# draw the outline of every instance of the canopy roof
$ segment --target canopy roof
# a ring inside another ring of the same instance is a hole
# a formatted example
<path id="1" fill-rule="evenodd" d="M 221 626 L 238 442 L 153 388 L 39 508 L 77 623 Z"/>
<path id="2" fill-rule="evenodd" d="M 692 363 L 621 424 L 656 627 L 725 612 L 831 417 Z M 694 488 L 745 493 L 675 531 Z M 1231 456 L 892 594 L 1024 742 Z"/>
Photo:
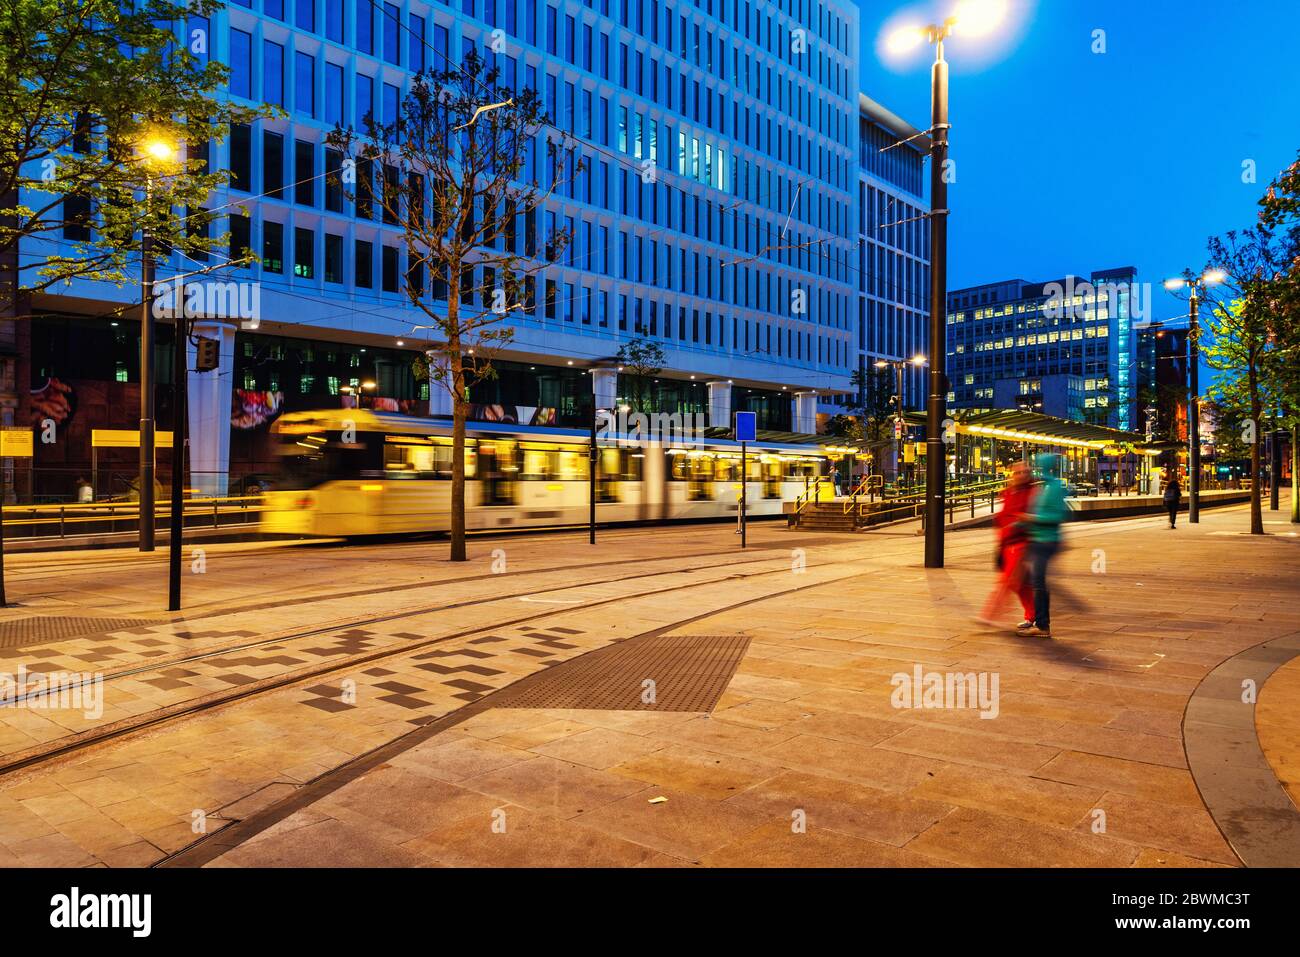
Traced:
<path id="1" fill-rule="evenodd" d="M 976 435 L 1047 446 L 1100 449 L 1125 445 L 1136 447 L 1148 445 L 1145 435 L 1028 411 L 999 409 L 995 410 L 958 410 L 950 412 L 959 433 Z M 921 412 L 905 413 L 905 419 L 909 425 L 924 427 L 926 416 Z"/>

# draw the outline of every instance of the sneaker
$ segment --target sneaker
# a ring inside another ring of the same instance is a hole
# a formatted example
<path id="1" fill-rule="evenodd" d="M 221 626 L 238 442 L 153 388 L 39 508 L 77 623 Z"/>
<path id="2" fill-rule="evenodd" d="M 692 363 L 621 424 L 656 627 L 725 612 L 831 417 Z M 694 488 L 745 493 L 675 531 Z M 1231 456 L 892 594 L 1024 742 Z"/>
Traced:
<path id="1" fill-rule="evenodd" d="M 1035 624 L 1024 634 L 1047 639 L 1052 637 L 1051 633 L 1049 628 L 1040 627 Z"/>
<path id="2" fill-rule="evenodd" d="M 1036 628 L 1033 622 L 1026 620 L 1017 625 L 1015 630 L 1018 635 L 1028 635 L 1036 633 Z"/>

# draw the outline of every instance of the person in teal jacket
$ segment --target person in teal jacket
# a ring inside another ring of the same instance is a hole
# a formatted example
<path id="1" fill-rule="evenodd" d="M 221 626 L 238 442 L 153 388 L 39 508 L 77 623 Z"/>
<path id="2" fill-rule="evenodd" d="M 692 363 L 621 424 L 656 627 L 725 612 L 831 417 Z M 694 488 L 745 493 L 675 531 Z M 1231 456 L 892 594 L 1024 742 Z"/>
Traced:
<path id="1" fill-rule="evenodd" d="M 1035 466 L 1040 478 L 1030 502 L 1029 510 L 1027 555 L 1034 598 L 1034 620 L 1022 622 L 1016 629 L 1019 634 L 1050 638 L 1050 591 L 1048 583 L 1048 572 L 1050 564 L 1060 547 L 1060 525 L 1068 519 L 1065 485 L 1060 476 L 1060 457 L 1054 454 L 1042 453 L 1035 458 Z"/>

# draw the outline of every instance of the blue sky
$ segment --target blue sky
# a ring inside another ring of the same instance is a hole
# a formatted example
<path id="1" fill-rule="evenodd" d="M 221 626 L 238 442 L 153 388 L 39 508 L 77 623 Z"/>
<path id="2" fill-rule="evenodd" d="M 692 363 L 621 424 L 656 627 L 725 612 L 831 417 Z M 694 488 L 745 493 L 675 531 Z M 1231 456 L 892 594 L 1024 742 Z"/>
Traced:
<path id="1" fill-rule="evenodd" d="M 1013 23 L 999 40 L 950 40 L 952 138 L 957 180 L 950 188 L 950 289 L 1011 277 L 1040 280 L 1121 265 L 1137 266 L 1140 280 L 1153 282 L 1204 263 L 1207 236 L 1253 224 L 1266 183 L 1300 150 L 1300 0 L 1011 0 Z M 922 46 L 901 64 L 885 63 L 876 43 L 883 29 L 914 11 L 914 21 L 927 22 L 955 6 L 956 0 L 862 0 L 861 89 L 920 128 L 928 127 L 930 49 Z M 1155 318 L 1181 315 L 1181 304 L 1157 290 Z M 1255 160 L 1258 183 L 1242 183 L 1243 163 Z M 1105 53 L 1093 53 L 1094 30 L 1104 30 Z"/>

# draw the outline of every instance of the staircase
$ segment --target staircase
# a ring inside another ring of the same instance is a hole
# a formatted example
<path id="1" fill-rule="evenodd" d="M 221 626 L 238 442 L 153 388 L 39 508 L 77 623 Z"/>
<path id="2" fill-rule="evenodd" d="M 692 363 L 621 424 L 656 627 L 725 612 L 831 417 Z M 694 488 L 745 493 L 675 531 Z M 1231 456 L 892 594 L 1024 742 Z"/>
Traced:
<path id="1" fill-rule="evenodd" d="M 832 532 L 854 532 L 857 528 L 857 520 L 854 511 L 845 514 L 843 502 L 829 501 L 831 502 L 809 502 L 797 515 L 795 524 L 799 529 Z"/>

